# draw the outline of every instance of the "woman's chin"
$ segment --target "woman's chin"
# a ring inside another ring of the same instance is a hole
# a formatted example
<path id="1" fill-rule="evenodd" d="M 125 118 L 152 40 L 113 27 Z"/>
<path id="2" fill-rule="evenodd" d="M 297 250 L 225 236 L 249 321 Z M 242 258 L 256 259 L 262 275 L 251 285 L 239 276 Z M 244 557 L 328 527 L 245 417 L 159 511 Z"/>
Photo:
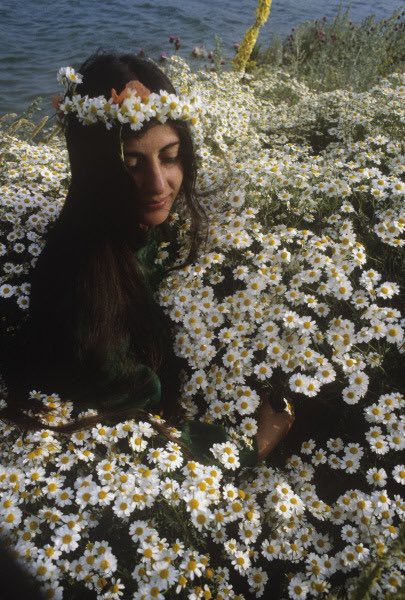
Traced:
<path id="1" fill-rule="evenodd" d="M 160 225 L 166 221 L 169 215 L 169 211 L 165 210 L 161 210 L 157 211 L 148 211 L 143 213 L 140 218 L 140 221 L 143 225 L 151 227 L 152 226 L 156 226 Z"/>

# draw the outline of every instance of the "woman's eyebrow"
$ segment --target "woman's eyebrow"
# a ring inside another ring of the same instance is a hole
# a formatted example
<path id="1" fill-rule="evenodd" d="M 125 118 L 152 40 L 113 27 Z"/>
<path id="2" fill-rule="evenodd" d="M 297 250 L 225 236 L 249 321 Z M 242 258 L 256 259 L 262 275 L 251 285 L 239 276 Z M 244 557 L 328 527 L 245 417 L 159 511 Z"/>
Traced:
<path id="1" fill-rule="evenodd" d="M 159 150 L 159 154 L 175 146 L 180 144 L 180 143 L 179 139 L 178 141 L 174 141 L 169 143 L 163 147 Z M 130 157 L 134 157 L 143 156 L 145 155 L 141 152 L 133 150 L 134 151 L 124 151 L 124 155 Z"/>

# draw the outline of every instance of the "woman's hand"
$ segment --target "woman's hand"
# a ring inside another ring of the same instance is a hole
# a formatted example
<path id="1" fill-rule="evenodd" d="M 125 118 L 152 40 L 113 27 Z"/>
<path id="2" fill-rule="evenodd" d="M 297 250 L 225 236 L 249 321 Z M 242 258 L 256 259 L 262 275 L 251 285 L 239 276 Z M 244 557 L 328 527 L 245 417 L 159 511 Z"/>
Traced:
<path id="1" fill-rule="evenodd" d="M 259 461 L 264 460 L 268 455 L 279 443 L 287 434 L 291 427 L 295 418 L 293 413 L 286 410 L 282 412 L 276 412 L 271 406 L 267 398 L 263 398 L 262 402 L 259 408 L 258 417 L 258 429 L 256 437 Z"/>

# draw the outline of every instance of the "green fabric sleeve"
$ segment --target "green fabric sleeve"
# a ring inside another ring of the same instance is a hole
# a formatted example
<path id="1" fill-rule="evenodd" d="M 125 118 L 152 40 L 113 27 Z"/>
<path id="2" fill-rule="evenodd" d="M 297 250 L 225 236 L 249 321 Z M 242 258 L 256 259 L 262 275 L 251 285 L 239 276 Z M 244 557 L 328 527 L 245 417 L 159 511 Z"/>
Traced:
<path id="1" fill-rule="evenodd" d="M 214 443 L 224 443 L 229 441 L 229 437 L 224 428 L 220 425 L 203 423 L 199 421 L 191 420 L 185 423 L 181 430 L 181 441 L 187 448 L 196 460 L 200 460 L 208 463 L 214 459 L 210 449 Z M 252 467 L 258 464 L 258 456 L 256 440 L 254 437 L 252 450 L 247 446 L 239 450 L 240 463 L 241 467 Z"/>
<path id="2" fill-rule="evenodd" d="M 257 465 L 259 461 L 257 444 L 256 437 L 253 437 L 253 448 L 249 448 L 248 446 L 244 446 L 244 448 L 239 451 L 240 459 L 240 463 L 242 467 L 253 467 Z"/>
<path id="3" fill-rule="evenodd" d="M 213 460 L 213 456 L 210 450 L 211 446 L 216 443 L 223 443 L 227 441 L 228 437 L 223 427 L 216 425 L 203 423 L 199 421 L 190 420 L 185 423 L 181 430 L 181 442 L 188 448 L 195 459 L 207 461 Z"/>

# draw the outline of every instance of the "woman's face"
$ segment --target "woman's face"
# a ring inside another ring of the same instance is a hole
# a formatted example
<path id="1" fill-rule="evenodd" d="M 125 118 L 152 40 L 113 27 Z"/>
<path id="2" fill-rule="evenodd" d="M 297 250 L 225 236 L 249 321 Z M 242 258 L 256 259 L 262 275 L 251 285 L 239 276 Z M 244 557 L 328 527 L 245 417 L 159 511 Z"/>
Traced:
<path id="1" fill-rule="evenodd" d="M 132 176 L 139 191 L 139 208 L 140 222 L 148 226 L 159 225 L 166 220 L 176 197 L 181 187 L 183 179 L 183 169 L 179 158 L 180 140 L 175 130 L 169 124 L 159 124 L 149 128 L 143 135 L 126 138 L 123 145 L 124 162 Z"/>

